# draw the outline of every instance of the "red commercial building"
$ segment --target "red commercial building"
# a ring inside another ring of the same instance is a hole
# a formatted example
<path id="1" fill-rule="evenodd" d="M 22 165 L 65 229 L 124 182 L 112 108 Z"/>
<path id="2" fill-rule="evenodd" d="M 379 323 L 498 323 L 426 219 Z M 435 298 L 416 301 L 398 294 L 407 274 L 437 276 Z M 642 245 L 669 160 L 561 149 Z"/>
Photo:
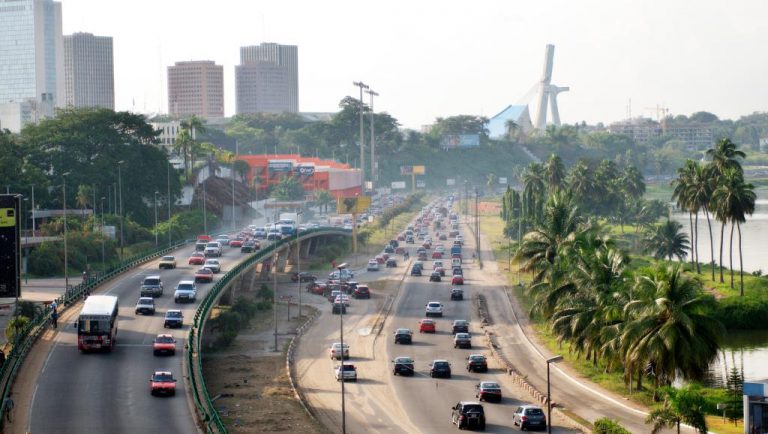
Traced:
<path id="1" fill-rule="evenodd" d="M 297 176 L 308 195 L 312 195 L 315 190 L 327 190 L 335 197 L 349 197 L 361 194 L 361 174 L 359 169 L 354 169 L 347 164 L 310 157 L 302 157 L 297 154 L 274 154 L 272 155 L 241 155 L 236 158 L 249 164 L 250 170 L 247 177 L 250 184 L 254 185 L 254 178 L 257 178 L 256 185 L 260 197 L 264 197 L 272 185 L 277 184 L 284 176 Z"/>

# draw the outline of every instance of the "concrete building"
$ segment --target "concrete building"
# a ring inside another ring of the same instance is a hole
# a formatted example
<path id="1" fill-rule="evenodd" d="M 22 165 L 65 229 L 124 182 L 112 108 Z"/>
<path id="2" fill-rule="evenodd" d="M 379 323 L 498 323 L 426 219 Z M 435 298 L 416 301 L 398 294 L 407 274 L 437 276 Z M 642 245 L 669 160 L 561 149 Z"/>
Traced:
<path id="1" fill-rule="evenodd" d="M 10 113 L 12 118 L 0 119 L 0 123 L 8 124 L 15 123 L 21 113 L 22 123 L 36 120 L 46 111 L 41 108 L 51 105 L 59 107 L 64 105 L 63 44 L 62 29 L 62 4 L 51 0 L 0 0 L 0 104 L 11 103 L 2 110 L 6 114 Z M 32 113 L 29 117 L 23 113 Z"/>
<path id="2" fill-rule="evenodd" d="M 89 33 L 77 33 L 64 36 L 64 66 L 65 88 L 65 102 L 67 106 L 78 107 L 101 107 L 114 110 L 114 76 L 113 41 L 111 37 L 101 36 L 95 36 Z"/>
<path id="3" fill-rule="evenodd" d="M 662 129 L 664 134 L 670 137 L 685 143 L 693 150 L 701 150 L 710 148 L 714 142 L 714 133 L 713 129 L 705 124 L 687 124 L 685 125 L 662 125 Z"/>
<path id="4" fill-rule="evenodd" d="M 621 134 L 629 136 L 637 143 L 645 143 L 663 136 L 685 143 L 690 150 L 700 150 L 710 148 L 714 142 L 714 129 L 705 124 L 671 124 L 667 121 L 658 122 L 648 118 L 644 118 L 640 117 L 610 124 L 608 128 L 609 132 L 616 134 Z"/>
<path id="5" fill-rule="evenodd" d="M 662 132 L 662 128 L 659 123 L 647 118 L 636 118 L 610 124 L 608 128 L 609 132 L 615 134 L 621 134 L 632 138 L 637 143 L 643 144 L 661 136 Z"/>
<path id="6" fill-rule="evenodd" d="M 517 126 L 518 132 L 527 134 L 533 130 L 533 126 L 529 111 L 528 105 L 509 105 L 503 110 L 491 118 L 487 125 L 489 137 L 492 139 L 505 139 L 509 137 L 509 133 L 507 125 L 508 121 L 513 121 Z"/>
<path id="7" fill-rule="evenodd" d="M 276 113 L 287 112 L 295 113 L 299 112 L 298 89 L 298 50 L 297 46 L 272 43 L 263 43 L 257 46 L 240 47 L 240 65 L 236 65 L 236 114 L 242 114 L 264 112 Z"/>
<path id="8" fill-rule="evenodd" d="M 187 61 L 185 62 L 176 62 L 174 66 L 168 66 L 168 99 L 169 115 L 178 118 L 185 118 L 194 115 L 204 118 L 222 118 L 224 114 L 223 66 L 217 65 L 212 61 Z"/>

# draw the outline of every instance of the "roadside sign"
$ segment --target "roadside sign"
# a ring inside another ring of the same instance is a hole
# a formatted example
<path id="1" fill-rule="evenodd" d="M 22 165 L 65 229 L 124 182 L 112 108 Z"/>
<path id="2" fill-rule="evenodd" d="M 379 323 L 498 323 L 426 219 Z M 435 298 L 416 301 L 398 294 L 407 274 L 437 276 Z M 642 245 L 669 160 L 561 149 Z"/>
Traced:
<path id="1" fill-rule="evenodd" d="M 371 196 L 356 196 L 355 197 L 337 198 L 337 214 L 354 214 L 361 213 L 371 206 Z"/>

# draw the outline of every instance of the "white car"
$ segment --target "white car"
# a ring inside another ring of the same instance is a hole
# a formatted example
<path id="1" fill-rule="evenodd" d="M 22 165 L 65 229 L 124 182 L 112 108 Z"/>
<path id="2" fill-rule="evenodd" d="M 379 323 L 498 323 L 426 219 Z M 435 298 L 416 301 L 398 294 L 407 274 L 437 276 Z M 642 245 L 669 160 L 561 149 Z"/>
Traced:
<path id="1" fill-rule="evenodd" d="M 443 317 L 443 305 L 439 302 L 435 301 L 431 301 L 426 304 L 425 315 L 427 317 L 434 316 Z"/>
<path id="2" fill-rule="evenodd" d="M 335 376 L 337 381 L 357 381 L 357 373 L 356 368 L 353 364 L 343 363 L 345 364 L 336 366 L 335 371 Z"/>
<path id="3" fill-rule="evenodd" d="M 204 264 L 202 268 L 206 268 L 210 269 L 213 273 L 218 273 L 221 271 L 221 267 L 219 261 L 216 259 L 207 259 Z"/>
<path id="4" fill-rule="evenodd" d="M 338 359 L 342 358 L 347 359 L 349 358 L 349 345 L 345 343 L 343 346 L 343 352 L 341 343 L 333 343 L 330 348 L 329 352 L 331 359 Z"/>
<path id="5" fill-rule="evenodd" d="M 182 301 L 190 302 L 194 302 L 196 299 L 196 286 L 194 280 L 182 280 L 177 284 L 176 289 L 174 295 L 174 300 L 178 303 Z"/>
<path id="6" fill-rule="evenodd" d="M 351 306 L 350 305 L 350 299 L 348 295 L 344 294 L 340 294 L 335 297 L 334 302 L 336 304 L 342 303 L 347 307 Z"/>
<path id="7" fill-rule="evenodd" d="M 433 262 L 433 270 L 439 267 L 444 268 L 443 262 L 440 260 L 436 260 L 434 261 Z"/>
<path id="8" fill-rule="evenodd" d="M 220 257 L 222 254 L 222 248 L 220 243 L 216 241 L 208 242 L 205 248 L 204 253 L 205 257 Z"/>
<path id="9" fill-rule="evenodd" d="M 216 241 L 220 243 L 223 246 L 228 246 L 230 241 L 229 236 L 225 234 L 221 234 L 216 237 Z"/>
<path id="10" fill-rule="evenodd" d="M 368 261 L 367 267 L 367 271 L 379 271 L 379 265 L 377 261 L 378 260 L 372 259 Z"/>

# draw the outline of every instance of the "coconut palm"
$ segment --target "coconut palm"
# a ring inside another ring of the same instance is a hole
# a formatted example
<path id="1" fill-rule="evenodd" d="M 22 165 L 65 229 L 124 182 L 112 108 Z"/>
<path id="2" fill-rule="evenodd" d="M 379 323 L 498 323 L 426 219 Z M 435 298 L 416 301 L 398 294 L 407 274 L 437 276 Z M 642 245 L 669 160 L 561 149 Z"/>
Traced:
<path id="1" fill-rule="evenodd" d="M 644 241 L 647 250 L 652 251 L 655 258 L 660 259 L 666 258 L 671 261 L 673 257 L 677 257 L 679 261 L 683 261 L 687 254 L 689 248 L 689 244 L 687 235 L 681 232 L 682 226 L 679 222 L 668 219 L 664 223 L 653 226 L 647 231 Z"/>
<path id="2" fill-rule="evenodd" d="M 652 434 L 656 434 L 664 428 L 676 428 L 678 433 L 680 432 L 681 423 L 686 423 L 690 425 L 700 433 L 707 433 L 708 430 L 705 418 L 705 413 L 704 409 L 707 404 L 706 400 L 697 386 L 688 385 L 678 389 L 670 387 L 665 387 L 661 391 L 664 397 L 663 404 L 651 411 L 646 419 L 646 423 L 653 424 L 652 430 Z"/>
<path id="3" fill-rule="evenodd" d="M 714 188 L 715 178 L 712 171 L 705 166 L 696 162 L 690 174 L 688 189 L 687 194 L 689 200 L 696 212 L 695 239 L 698 241 L 698 211 L 703 210 L 707 219 L 710 243 L 710 257 L 712 261 L 712 280 L 715 281 L 714 256 L 714 241 L 712 235 L 712 229 L 710 215 L 710 205 Z M 698 260 L 698 243 L 699 242 L 695 242 L 696 256 Z M 698 271 L 700 274 L 700 267 Z"/>
<path id="4" fill-rule="evenodd" d="M 319 207 L 323 207 L 326 214 L 328 211 L 328 205 L 334 202 L 334 198 L 328 190 L 319 190 L 315 192 L 315 199 Z"/>
<path id="5" fill-rule="evenodd" d="M 655 269 L 638 275 L 633 286 L 633 298 L 625 307 L 626 322 L 622 330 L 622 338 L 625 361 L 635 366 L 649 366 L 653 368 L 656 386 L 671 384 L 678 372 L 686 380 L 694 380 L 702 378 L 711 362 L 717 355 L 724 331 L 723 325 L 711 315 L 715 299 L 703 293 L 701 281 L 696 277 L 686 275 L 680 263 L 666 266 L 661 264 Z"/>
<path id="6" fill-rule="evenodd" d="M 740 227 L 746 220 L 746 215 L 751 215 L 755 209 L 756 196 L 754 192 L 754 185 L 745 183 L 742 172 L 736 169 L 731 168 L 726 170 L 720 178 L 719 184 L 712 194 L 712 200 L 716 205 L 720 218 L 724 221 L 730 221 L 731 225 L 730 254 L 731 252 L 731 288 L 734 288 L 734 273 L 732 263 L 733 241 L 733 231 L 734 227 L 737 229 L 739 237 L 740 276 L 741 282 L 740 294 L 743 296 L 743 253 L 741 243 L 741 234 Z"/>
<path id="7" fill-rule="evenodd" d="M 707 150 L 706 154 L 711 160 L 713 169 L 718 174 L 722 174 L 729 169 L 735 169 L 743 173 L 743 169 L 739 160 L 746 158 L 746 154 L 742 151 L 737 149 L 737 145 L 727 138 L 723 138 L 716 143 L 713 148 Z"/>
<path id="8" fill-rule="evenodd" d="M 197 144 L 197 134 L 206 132 L 206 128 L 204 124 L 204 120 L 194 115 L 180 122 L 180 128 L 174 146 L 177 152 L 181 152 L 184 161 L 185 177 L 189 176 L 188 172 L 194 165 L 194 161 L 196 153 L 193 149 Z M 190 159 L 192 160 L 190 165 Z"/>
<path id="9" fill-rule="evenodd" d="M 678 168 L 678 177 L 670 183 L 674 186 L 672 197 L 676 202 L 677 207 L 681 210 L 687 211 L 689 216 L 689 224 L 691 245 L 696 246 L 696 235 L 694 230 L 693 215 L 695 211 L 695 206 L 691 198 L 691 190 L 693 174 L 695 171 L 695 162 L 689 159 L 685 163 L 683 167 Z M 694 266 L 697 262 L 694 250 L 692 248 L 691 253 L 691 265 Z"/>
<path id="10" fill-rule="evenodd" d="M 550 192 L 562 188 L 567 174 L 565 168 L 564 164 L 561 158 L 555 154 L 551 154 L 549 158 L 543 167 L 546 181 Z"/>
<path id="11" fill-rule="evenodd" d="M 524 170 L 522 174 L 523 193 L 523 197 L 525 217 L 532 221 L 538 217 L 543 204 L 545 200 L 546 190 L 545 181 L 545 177 L 542 165 L 537 163 L 530 163 Z"/>

